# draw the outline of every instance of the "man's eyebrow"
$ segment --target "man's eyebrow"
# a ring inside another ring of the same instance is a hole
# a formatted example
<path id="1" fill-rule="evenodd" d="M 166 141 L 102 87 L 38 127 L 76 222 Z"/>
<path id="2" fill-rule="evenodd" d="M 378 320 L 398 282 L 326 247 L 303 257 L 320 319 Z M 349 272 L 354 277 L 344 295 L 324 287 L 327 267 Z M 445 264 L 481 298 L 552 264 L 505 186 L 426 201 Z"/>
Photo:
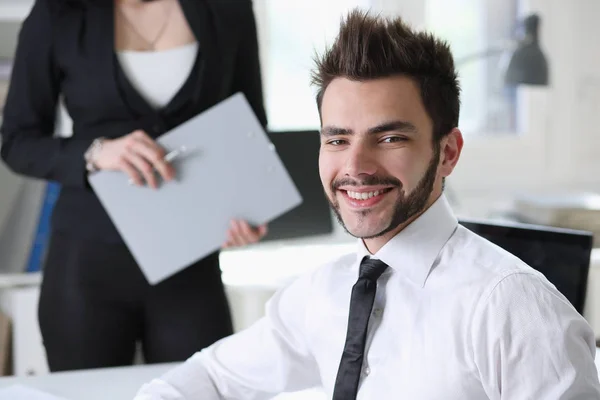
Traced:
<path id="1" fill-rule="evenodd" d="M 376 134 L 395 131 L 396 132 L 415 133 L 419 132 L 415 125 L 408 121 L 396 120 L 397 121 L 392 121 L 381 124 L 371 128 L 367 132 L 371 134 Z"/>
<path id="2" fill-rule="evenodd" d="M 333 136 L 352 135 L 353 131 L 350 129 L 343 128 L 334 126 L 326 126 L 321 129 L 321 135 L 327 137 Z"/>
<path id="3" fill-rule="evenodd" d="M 407 121 L 397 120 L 395 121 L 386 122 L 368 129 L 368 134 L 378 134 L 388 132 L 394 132 L 417 133 L 418 131 L 415 125 Z M 326 137 L 335 136 L 344 136 L 353 135 L 354 131 L 351 129 L 334 126 L 326 126 L 321 129 L 321 135 Z"/>

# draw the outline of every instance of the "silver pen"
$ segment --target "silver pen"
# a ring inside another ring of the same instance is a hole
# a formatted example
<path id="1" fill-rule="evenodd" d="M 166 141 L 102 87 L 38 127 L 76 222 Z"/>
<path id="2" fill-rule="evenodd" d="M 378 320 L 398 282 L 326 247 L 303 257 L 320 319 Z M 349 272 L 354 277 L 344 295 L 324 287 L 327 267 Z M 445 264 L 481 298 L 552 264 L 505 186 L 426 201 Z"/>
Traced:
<path id="1" fill-rule="evenodd" d="M 188 148 L 184 145 L 183 145 L 178 148 L 166 154 L 163 159 L 167 162 L 170 162 L 174 160 L 182 154 L 188 150 Z"/>

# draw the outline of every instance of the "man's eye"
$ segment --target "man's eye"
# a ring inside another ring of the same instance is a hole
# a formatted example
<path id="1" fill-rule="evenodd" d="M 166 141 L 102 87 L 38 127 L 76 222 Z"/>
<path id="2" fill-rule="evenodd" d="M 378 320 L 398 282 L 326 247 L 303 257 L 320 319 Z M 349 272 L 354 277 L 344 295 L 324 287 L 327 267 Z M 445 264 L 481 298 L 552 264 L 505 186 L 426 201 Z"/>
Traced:
<path id="1" fill-rule="evenodd" d="M 327 144 L 335 146 L 338 146 L 346 143 L 346 141 L 344 140 L 339 139 L 335 139 L 327 142 Z"/>
<path id="2" fill-rule="evenodd" d="M 391 137 L 387 137 L 383 139 L 382 138 L 382 142 L 387 143 L 394 143 L 399 142 L 406 141 L 406 138 L 397 136 L 393 136 Z"/>

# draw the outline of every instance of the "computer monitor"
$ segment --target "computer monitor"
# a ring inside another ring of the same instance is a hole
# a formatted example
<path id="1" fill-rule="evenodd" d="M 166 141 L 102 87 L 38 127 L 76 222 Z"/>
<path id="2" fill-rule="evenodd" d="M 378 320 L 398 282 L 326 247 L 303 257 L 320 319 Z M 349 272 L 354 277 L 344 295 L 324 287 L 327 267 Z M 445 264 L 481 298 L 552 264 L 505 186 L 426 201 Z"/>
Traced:
<path id="1" fill-rule="evenodd" d="M 490 222 L 461 219 L 460 223 L 467 228 L 516 256 L 533 268 L 543 273 L 550 282 L 569 300 L 579 313 L 583 315 L 591 253 L 593 245 L 593 235 L 589 232 L 518 223 Z"/>
<path id="2" fill-rule="evenodd" d="M 275 240 L 297 238 L 331 233 L 333 229 L 332 214 L 321 184 L 318 167 L 318 160 L 320 145 L 320 139 L 318 130 L 305 130 L 301 131 L 278 131 L 268 132 L 269 138 L 275 147 L 279 156 L 297 187 L 303 199 L 302 204 L 269 223 L 268 228 L 268 233 L 263 240 Z"/>

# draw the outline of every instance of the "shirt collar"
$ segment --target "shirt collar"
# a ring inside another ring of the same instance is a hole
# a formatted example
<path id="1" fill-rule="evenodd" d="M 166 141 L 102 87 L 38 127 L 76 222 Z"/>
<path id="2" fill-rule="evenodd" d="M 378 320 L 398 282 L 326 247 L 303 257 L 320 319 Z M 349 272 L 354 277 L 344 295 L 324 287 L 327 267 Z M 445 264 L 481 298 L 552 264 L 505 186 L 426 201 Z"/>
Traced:
<path id="1" fill-rule="evenodd" d="M 417 285 L 424 287 L 432 267 L 442 248 L 455 231 L 458 221 L 448 203 L 446 197 L 442 194 L 425 212 L 390 240 L 375 254 L 371 255 L 361 239 L 358 240 L 357 257 L 357 264 L 366 256 L 381 260 L 394 270 L 404 275 Z"/>

